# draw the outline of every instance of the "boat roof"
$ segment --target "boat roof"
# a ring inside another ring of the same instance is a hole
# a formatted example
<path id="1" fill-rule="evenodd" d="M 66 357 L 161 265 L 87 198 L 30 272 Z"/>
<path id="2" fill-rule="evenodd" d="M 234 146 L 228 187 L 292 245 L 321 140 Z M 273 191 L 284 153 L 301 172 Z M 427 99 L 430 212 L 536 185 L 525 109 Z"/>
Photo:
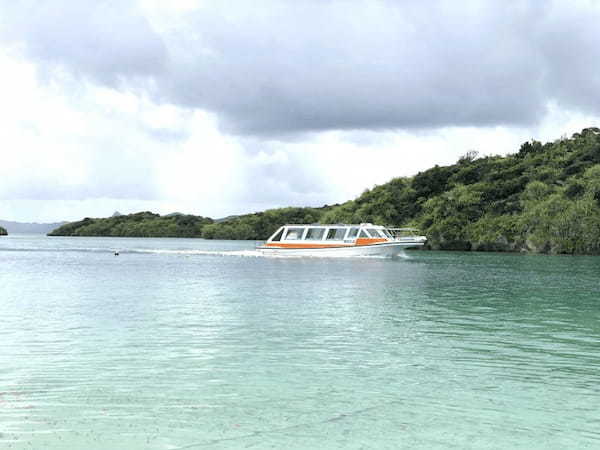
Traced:
<path id="1" fill-rule="evenodd" d="M 361 227 L 378 228 L 393 230 L 410 230 L 419 231 L 415 228 L 406 227 L 405 228 L 391 227 L 380 225 L 376 225 L 371 223 L 349 224 L 340 223 L 332 224 L 310 223 L 312 224 L 286 224 L 281 227 L 305 227 L 309 226 L 314 227 Z"/>
<path id="2" fill-rule="evenodd" d="M 292 226 L 297 227 L 315 226 L 324 227 L 330 227 L 334 226 L 339 227 L 377 227 L 386 228 L 385 226 L 379 225 L 375 225 L 371 223 L 351 224 L 338 223 L 332 224 L 313 223 L 309 224 L 288 224 L 282 225 L 288 227 Z"/>

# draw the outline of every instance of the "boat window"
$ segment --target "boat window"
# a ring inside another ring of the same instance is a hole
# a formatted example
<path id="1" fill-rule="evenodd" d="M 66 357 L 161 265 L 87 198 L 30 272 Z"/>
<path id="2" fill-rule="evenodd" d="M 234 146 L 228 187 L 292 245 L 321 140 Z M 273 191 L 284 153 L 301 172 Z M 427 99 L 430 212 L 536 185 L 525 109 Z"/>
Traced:
<path id="1" fill-rule="evenodd" d="M 359 238 L 369 238 L 369 237 L 364 229 L 363 229 L 360 231 Z"/>
<path id="2" fill-rule="evenodd" d="M 393 237 L 390 232 L 386 229 L 382 229 L 384 230 L 381 230 L 386 237 L 390 239 L 394 238 Z"/>
<path id="3" fill-rule="evenodd" d="M 359 229 L 358 227 L 352 227 L 351 229 L 350 227 L 349 235 L 348 233 L 347 239 L 353 239 L 357 237 Z"/>
<path id="4" fill-rule="evenodd" d="M 271 239 L 271 241 L 280 241 L 283 234 L 284 229 L 282 227 Z"/>
<path id="5" fill-rule="evenodd" d="M 374 238 L 380 238 L 381 236 L 378 231 L 379 230 L 374 229 L 370 228 L 372 229 L 367 229 L 368 233 Z"/>
<path id="6" fill-rule="evenodd" d="M 323 240 L 325 232 L 325 228 L 309 228 L 307 234 L 305 238 L 307 240 Z"/>
<path id="7" fill-rule="evenodd" d="M 346 232 L 346 228 L 330 228 L 327 233 L 327 240 L 343 240 Z"/>
<path id="8" fill-rule="evenodd" d="M 302 239 L 302 235 L 304 230 L 304 228 L 288 228 L 285 238 L 285 240 L 298 240 Z"/>

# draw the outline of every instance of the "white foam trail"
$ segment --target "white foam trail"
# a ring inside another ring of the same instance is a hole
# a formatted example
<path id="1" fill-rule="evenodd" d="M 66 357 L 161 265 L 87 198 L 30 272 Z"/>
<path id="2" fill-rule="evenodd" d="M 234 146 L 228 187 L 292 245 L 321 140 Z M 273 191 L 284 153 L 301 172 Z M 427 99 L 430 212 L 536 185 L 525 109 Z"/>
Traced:
<path id="1" fill-rule="evenodd" d="M 202 255 L 225 256 L 257 257 L 265 256 L 257 250 L 242 250 L 222 251 L 200 250 L 180 250 L 158 249 L 131 249 L 129 250 L 122 250 L 121 253 L 138 253 L 161 254 L 186 255 Z"/>
<path id="2" fill-rule="evenodd" d="M 296 259 L 300 258 L 307 259 L 339 258 L 382 259 L 389 259 L 391 256 L 373 255 L 330 255 L 299 255 L 265 254 L 258 250 L 231 250 L 227 251 L 205 250 L 180 250 L 158 249 L 126 249 L 119 250 L 121 254 L 126 253 L 164 254 L 173 255 L 182 255 L 186 256 L 199 255 L 222 256 L 253 257 L 259 257 L 279 259 Z M 409 259 L 408 255 L 402 254 L 398 257 Z"/>
<path id="3" fill-rule="evenodd" d="M 393 257 L 397 258 L 406 259 L 411 259 L 411 257 L 402 250 L 397 254 Z"/>

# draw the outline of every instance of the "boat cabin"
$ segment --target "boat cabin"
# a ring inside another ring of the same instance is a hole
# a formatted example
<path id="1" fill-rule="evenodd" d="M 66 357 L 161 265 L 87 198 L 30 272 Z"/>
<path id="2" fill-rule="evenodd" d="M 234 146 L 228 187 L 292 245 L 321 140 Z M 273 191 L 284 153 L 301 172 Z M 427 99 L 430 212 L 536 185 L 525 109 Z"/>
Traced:
<path id="1" fill-rule="evenodd" d="M 270 237 L 265 245 L 275 247 L 287 247 L 308 248 L 338 246 L 355 246 L 370 245 L 387 242 L 394 242 L 410 238 L 401 235 L 415 230 L 407 228 L 388 228 L 368 223 L 357 225 L 338 224 L 328 225 L 315 224 L 307 225 L 286 225 L 281 227 Z"/>

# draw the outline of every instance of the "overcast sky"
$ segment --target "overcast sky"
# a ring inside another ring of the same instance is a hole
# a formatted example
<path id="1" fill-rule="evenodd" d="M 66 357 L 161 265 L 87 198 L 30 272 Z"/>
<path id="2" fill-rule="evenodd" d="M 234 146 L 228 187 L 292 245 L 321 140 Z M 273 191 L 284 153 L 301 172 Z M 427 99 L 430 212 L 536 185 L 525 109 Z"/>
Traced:
<path id="1" fill-rule="evenodd" d="M 600 122 L 600 2 L 596 1 L 363 1 L 339 0 L 250 1 L 158 0 L 23 0 L 0 3 L 0 219 L 27 221 L 59 221 L 147 210 L 163 213 L 176 211 L 217 217 L 291 205 L 315 206 L 345 201 L 396 176 L 408 176 L 437 164 L 451 164 L 470 149 L 485 155 L 515 152 L 528 139 L 553 140 Z"/>

